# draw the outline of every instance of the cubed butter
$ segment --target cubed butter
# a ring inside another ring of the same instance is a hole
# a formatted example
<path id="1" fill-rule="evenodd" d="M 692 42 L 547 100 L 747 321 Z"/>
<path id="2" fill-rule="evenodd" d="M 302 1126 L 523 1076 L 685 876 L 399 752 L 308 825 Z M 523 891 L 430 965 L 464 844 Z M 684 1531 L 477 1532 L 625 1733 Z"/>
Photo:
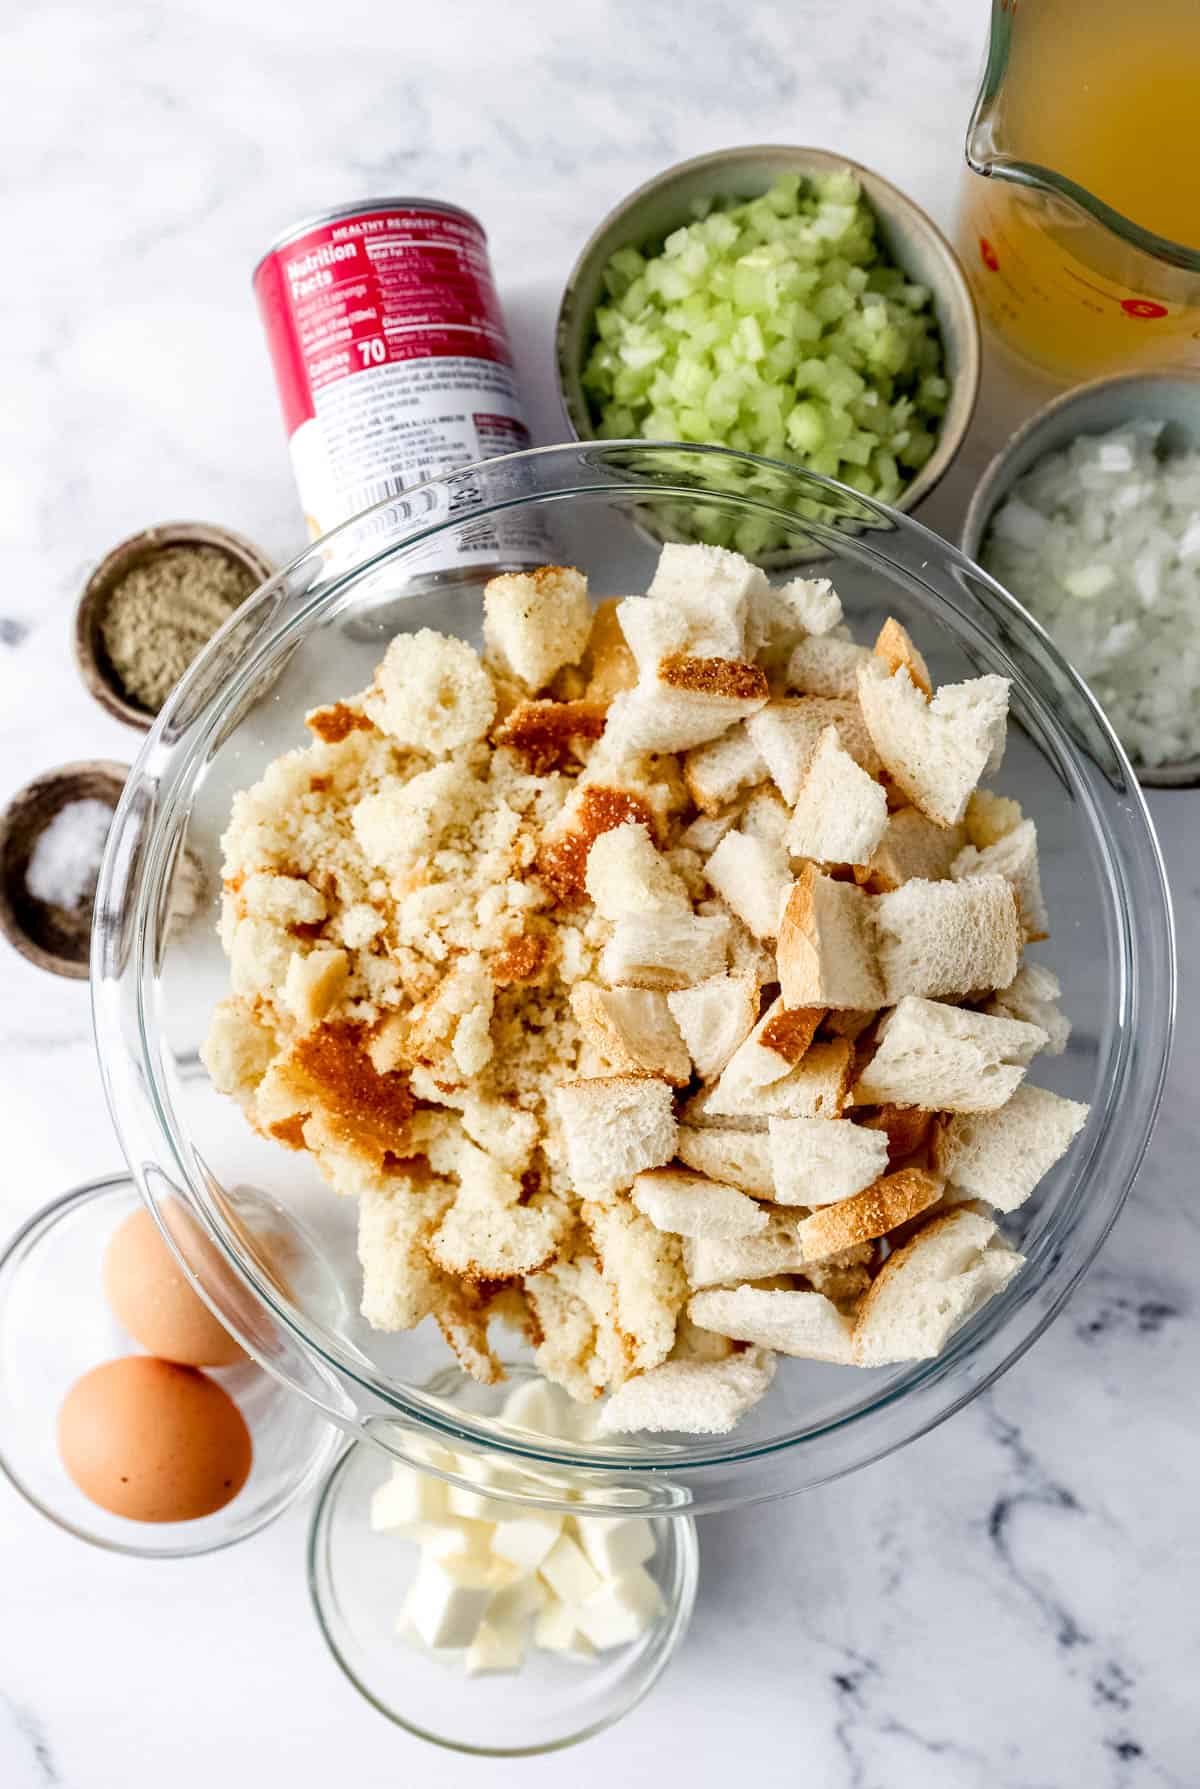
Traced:
<path id="1" fill-rule="evenodd" d="M 654 1555 L 655 1539 L 651 1523 L 642 1517 L 619 1517 L 609 1518 L 581 1516 L 575 1519 L 580 1543 L 587 1558 L 601 1577 L 616 1577 L 643 1564 Z"/>
<path id="2" fill-rule="evenodd" d="M 507 1517 L 496 1524 L 491 1537 L 492 1552 L 526 1571 L 537 1571 L 561 1535 L 562 1516 L 530 1509 Z"/>
<path id="3" fill-rule="evenodd" d="M 487 1609 L 487 1620 L 497 1626 L 522 1624 L 538 1614 L 551 1602 L 553 1594 L 536 1575 L 527 1575 L 495 1592 Z"/>
<path id="4" fill-rule="evenodd" d="M 592 1644 L 578 1626 L 574 1609 L 553 1597 L 535 1619 L 533 1634 L 534 1642 L 539 1649 L 556 1653 L 589 1656 L 594 1650 Z"/>
<path id="5" fill-rule="evenodd" d="M 630 1643 L 641 1637 L 659 1616 L 663 1606 L 661 1593 L 655 1580 L 640 1565 L 621 1575 L 607 1580 L 596 1593 L 572 1610 L 573 1619 L 595 1648 L 601 1651 Z"/>
<path id="6" fill-rule="evenodd" d="M 402 1464 L 395 1464 L 389 1478 L 374 1491 L 370 1507 L 370 1526 L 376 1532 L 404 1530 L 436 1524 L 444 1518 L 447 1510 L 447 1487 L 444 1482 Z"/>
<path id="7" fill-rule="evenodd" d="M 501 1420 L 508 1425 L 551 1437 L 563 1437 L 571 1434 L 571 1413 L 566 1395 L 542 1379 L 533 1379 L 516 1386 L 506 1399 L 501 1414 Z"/>
<path id="8" fill-rule="evenodd" d="M 465 1648 L 472 1642 L 497 1584 L 495 1567 L 489 1562 L 454 1556 L 440 1558 L 426 1552 L 422 1557 L 406 1601 L 404 1612 L 421 1639 L 431 1648 Z"/>
<path id="9" fill-rule="evenodd" d="M 481 1622 L 466 1652 L 465 1665 L 467 1674 L 471 1676 L 490 1673 L 517 1672 L 520 1668 L 524 1659 L 525 1643 L 522 1626 L 518 1624 L 498 1625 L 489 1617 Z"/>
<path id="10" fill-rule="evenodd" d="M 559 1535 L 539 1567 L 540 1576 L 564 1603 L 577 1604 L 582 1602 L 600 1587 L 601 1580 L 576 1541 L 564 1532 Z"/>

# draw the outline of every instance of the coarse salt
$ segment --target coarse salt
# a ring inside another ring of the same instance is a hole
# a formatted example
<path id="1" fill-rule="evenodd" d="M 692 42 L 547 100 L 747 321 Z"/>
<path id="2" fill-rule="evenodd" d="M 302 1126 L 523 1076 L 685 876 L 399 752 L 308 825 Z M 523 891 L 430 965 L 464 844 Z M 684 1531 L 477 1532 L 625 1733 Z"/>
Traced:
<path id="1" fill-rule="evenodd" d="M 90 798 L 67 803 L 56 813 L 37 838 L 25 875 L 27 890 L 38 901 L 65 911 L 75 911 L 91 903 L 114 810 L 101 800 Z"/>

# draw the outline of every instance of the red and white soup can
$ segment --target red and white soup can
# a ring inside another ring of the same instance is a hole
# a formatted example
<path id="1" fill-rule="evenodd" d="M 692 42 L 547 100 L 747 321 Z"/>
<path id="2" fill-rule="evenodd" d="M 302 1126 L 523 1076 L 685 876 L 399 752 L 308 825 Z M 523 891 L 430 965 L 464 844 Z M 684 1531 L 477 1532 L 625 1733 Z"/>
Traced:
<path id="1" fill-rule="evenodd" d="M 370 506 L 454 469 L 529 446 L 529 438 L 482 226 L 470 213 L 453 205 L 417 198 L 388 198 L 334 208 L 287 231 L 257 264 L 252 277 L 281 399 L 296 482 L 310 532 L 316 537 Z M 455 539 L 433 543 L 429 563 L 440 570 L 486 571 L 542 563 L 546 544 L 531 523 L 506 515 L 459 531 Z"/>

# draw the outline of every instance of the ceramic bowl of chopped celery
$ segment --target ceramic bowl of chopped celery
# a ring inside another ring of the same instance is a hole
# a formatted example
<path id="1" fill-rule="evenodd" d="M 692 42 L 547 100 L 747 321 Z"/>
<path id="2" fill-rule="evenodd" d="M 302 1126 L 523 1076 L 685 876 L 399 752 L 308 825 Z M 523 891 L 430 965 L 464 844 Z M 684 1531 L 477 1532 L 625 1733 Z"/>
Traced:
<path id="1" fill-rule="evenodd" d="M 1019 429 L 990 463 L 972 499 L 963 529 L 961 548 L 1010 591 L 1043 626 L 1093 691 L 1146 786 L 1200 786 L 1200 399 L 1200 371 L 1179 368 L 1159 373 L 1136 373 L 1097 380 L 1057 396 Z"/>
<path id="2" fill-rule="evenodd" d="M 980 347 L 973 301 L 954 252 L 926 214 L 887 181 L 844 157 L 816 149 L 766 146 L 719 152 L 679 164 L 634 192 L 606 218 L 582 251 L 565 290 L 557 325 L 558 374 L 567 419 L 577 438 L 666 440 L 726 446 L 797 465 L 900 509 L 911 510 L 931 490 L 955 456 L 970 421 L 979 385 Z M 768 547 L 723 538 L 713 544 Z"/>

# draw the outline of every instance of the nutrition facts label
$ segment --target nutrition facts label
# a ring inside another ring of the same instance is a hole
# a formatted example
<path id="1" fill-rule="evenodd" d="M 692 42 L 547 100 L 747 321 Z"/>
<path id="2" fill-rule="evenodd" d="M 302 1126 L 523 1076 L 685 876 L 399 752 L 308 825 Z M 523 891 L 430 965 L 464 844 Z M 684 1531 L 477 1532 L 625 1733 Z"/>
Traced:
<path id="1" fill-rule="evenodd" d="M 265 258 L 254 278 L 289 431 L 294 468 L 310 529 L 319 534 L 376 503 L 457 468 L 529 445 L 481 228 L 465 214 L 414 207 L 361 212 L 322 224 Z M 436 548 L 440 565 L 498 560 L 536 562 L 546 556 L 545 543 L 529 525 L 503 518 L 471 526 L 470 536 Z"/>

